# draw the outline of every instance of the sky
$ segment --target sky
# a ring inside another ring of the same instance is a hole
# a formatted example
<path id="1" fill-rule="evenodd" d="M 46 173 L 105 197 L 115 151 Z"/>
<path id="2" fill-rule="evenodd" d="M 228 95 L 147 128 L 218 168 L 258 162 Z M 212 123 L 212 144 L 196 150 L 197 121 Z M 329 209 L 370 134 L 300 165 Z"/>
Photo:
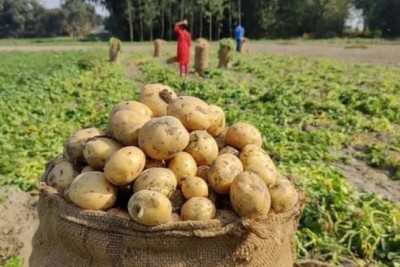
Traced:
<path id="1" fill-rule="evenodd" d="M 37 2 L 41 2 L 45 7 L 50 8 L 55 8 L 60 6 L 60 0 L 40 0 Z M 96 12 L 101 15 L 106 16 L 110 15 L 109 14 L 107 10 L 103 7 L 99 6 L 96 6 Z"/>

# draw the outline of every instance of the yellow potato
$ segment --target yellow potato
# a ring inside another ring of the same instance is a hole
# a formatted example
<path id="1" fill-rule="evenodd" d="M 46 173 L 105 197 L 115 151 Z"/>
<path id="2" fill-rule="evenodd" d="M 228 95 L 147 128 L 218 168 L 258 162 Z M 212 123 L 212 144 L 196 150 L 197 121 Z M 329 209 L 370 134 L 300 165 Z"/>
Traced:
<path id="1" fill-rule="evenodd" d="M 266 218 L 271 206 L 271 197 L 267 187 L 262 179 L 255 174 L 251 172 L 243 172 L 236 176 L 232 183 L 230 191 L 230 197 L 232 205 L 235 211 L 239 216 L 256 220 Z"/>
<path id="2" fill-rule="evenodd" d="M 266 164 L 260 163 L 262 162 L 251 165 L 244 170 L 252 172 L 259 176 L 264 181 L 268 188 L 270 188 L 275 184 L 277 180 L 278 174 L 276 170 L 271 168 Z"/>
<path id="3" fill-rule="evenodd" d="M 208 104 L 198 98 L 189 96 L 181 96 L 172 100 L 169 104 L 167 108 L 167 115 L 176 117 L 181 121 L 188 131 L 201 130 L 205 130 L 210 127 L 209 108 Z"/>
<path id="4" fill-rule="evenodd" d="M 143 125 L 151 119 L 151 117 L 140 113 L 129 110 L 122 110 L 115 113 L 110 121 L 109 125 L 108 130 L 113 138 L 114 138 L 123 144 L 128 146 L 131 145 L 137 145 L 137 143 L 139 132 Z"/>
<path id="5" fill-rule="evenodd" d="M 192 220 L 193 221 L 204 221 L 212 219 L 215 217 L 216 211 L 215 205 L 209 199 L 202 197 L 194 197 L 190 199 L 189 199 L 183 206 L 181 210 L 181 219 L 184 221 Z"/>
<path id="6" fill-rule="evenodd" d="M 188 132 L 177 118 L 170 116 L 166 116 L 158 118 L 154 118 L 147 122 L 142 128 L 139 133 L 138 142 L 140 148 L 144 151 L 146 155 L 154 159 L 161 160 L 166 160 L 174 157 L 179 152 L 183 151 L 188 144 L 190 136 Z"/>
<path id="7" fill-rule="evenodd" d="M 162 168 L 166 167 L 166 162 L 163 160 L 156 160 L 149 157 L 146 158 L 146 163 L 144 169 L 145 170 L 151 168 L 157 167 Z"/>
<path id="8" fill-rule="evenodd" d="M 96 172 L 86 172 L 81 174 L 74 179 L 68 189 L 68 196 L 70 200 L 78 206 L 84 209 L 97 210 L 106 210 L 110 208 L 115 204 L 117 195 L 116 192 L 116 188 L 110 183 L 106 179 L 103 172 L 94 171 Z"/>
<path id="9" fill-rule="evenodd" d="M 105 164 L 113 154 L 117 151 L 122 148 L 122 145 L 114 140 L 106 137 L 99 137 L 90 140 L 87 142 L 83 151 L 83 155 L 87 163 L 92 167 L 97 170 L 103 170 Z"/>
<path id="10" fill-rule="evenodd" d="M 101 136 L 105 134 L 102 130 L 95 128 L 88 128 L 79 131 L 72 135 L 69 139 L 64 145 L 64 153 L 63 151 L 64 156 L 68 161 L 73 162 L 82 162 L 84 159 L 83 154 L 83 150 L 85 146 L 87 141 L 92 138 L 97 136 Z"/>
<path id="11" fill-rule="evenodd" d="M 159 117 L 167 115 L 167 107 L 169 102 L 173 99 L 177 97 L 176 93 L 174 91 L 171 87 L 161 84 L 149 84 L 144 86 L 140 94 L 140 102 L 144 104 L 149 107 L 152 111 L 154 117 Z"/>
<path id="12" fill-rule="evenodd" d="M 211 188 L 216 192 L 222 194 L 229 194 L 230 190 L 231 184 L 235 177 L 237 175 L 243 171 L 243 167 L 241 162 L 238 158 L 231 154 L 222 154 L 217 157 L 213 162 L 210 167 L 208 174 L 208 181 Z"/>
<path id="13" fill-rule="evenodd" d="M 175 175 L 177 179 L 178 185 L 178 187 L 180 187 L 183 181 L 188 177 L 194 177 L 196 174 L 197 170 L 197 166 L 196 162 L 192 156 L 189 153 L 185 152 L 178 152 L 175 157 L 170 160 L 168 166 L 168 168 L 172 170 L 172 171 Z"/>
<path id="14" fill-rule="evenodd" d="M 187 152 L 193 157 L 197 164 L 197 166 L 210 165 L 213 160 L 218 156 L 218 146 L 214 138 L 205 131 L 194 131 L 190 133 L 190 141 L 184 152 Z"/>
<path id="15" fill-rule="evenodd" d="M 60 190 L 62 190 L 69 186 L 74 179 L 78 174 L 78 173 L 74 168 L 74 167 L 71 162 L 65 161 L 60 161 L 59 163 L 54 166 L 54 167 L 49 173 L 46 180 L 47 184 L 51 186 Z"/>
<path id="16" fill-rule="evenodd" d="M 144 168 L 145 164 L 145 155 L 138 147 L 129 146 L 121 149 L 114 153 L 106 163 L 104 169 L 105 177 L 112 183 L 116 185 L 126 185 L 132 182 L 137 178 Z"/>
<path id="17" fill-rule="evenodd" d="M 207 130 L 208 133 L 214 137 L 217 137 L 225 128 L 225 123 L 226 125 L 224 111 L 219 107 L 215 105 L 211 105 L 209 106 L 210 112 L 210 116 L 209 114 L 210 120 L 210 125 L 208 129 Z"/>
<path id="18" fill-rule="evenodd" d="M 137 222 L 144 225 L 150 226 L 154 226 L 162 224 L 167 222 L 171 220 L 172 210 L 171 203 L 167 197 L 161 193 L 155 191 L 147 190 L 143 190 L 134 194 L 129 201 L 128 206 L 128 211 L 131 217 Z"/>
<path id="19" fill-rule="evenodd" d="M 296 190 L 289 180 L 280 179 L 279 180 L 274 186 L 270 188 L 271 202 L 271 208 L 274 212 L 275 213 L 283 213 L 288 211 L 294 208 L 298 200 L 298 194 Z"/>
<path id="20" fill-rule="evenodd" d="M 246 146 L 246 145 L 253 144 L 261 147 L 262 143 L 262 137 L 260 132 L 253 125 L 246 123 L 241 122 L 233 124 L 228 129 L 225 136 L 225 142 L 229 145 L 234 147 L 240 150 Z"/>
<path id="21" fill-rule="evenodd" d="M 177 180 L 173 172 L 166 168 L 151 168 L 142 172 L 135 180 L 133 190 L 135 193 L 142 190 L 153 190 L 161 193 L 168 197 L 168 198 L 172 196 L 175 191 L 177 187 Z"/>
<path id="22" fill-rule="evenodd" d="M 195 197 L 208 197 L 208 186 L 207 184 L 202 178 L 198 177 L 188 177 L 182 184 L 182 192 L 186 199 L 189 199 Z"/>
<path id="23" fill-rule="evenodd" d="M 240 153 L 241 152 L 233 147 L 229 146 L 226 146 L 221 149 L 220 148 L 219 155 L 224 154 L 231 154 L 237 157 L 239 157 Z"/>
<path id="24" fill-rule="evenodd" d="M 135 101 L 122 101 L 115 105 L 110 113 L 109 118 L 109 123 L 112 118 L 113 115 L 117 112 L 123 110 L 128 110 L 132 111 L 136 113 L 139 113 L 147 117 L 153 117 L 153 113 L 149 107 L 142 103 Z"/>
<path id="25" fill-rule="evenodd" d="M 267 166 L 271 169 L 277 170 L 276 169 L 275 165 L 272 160 L 266 152 L 260 147 L 256 145 L 247 145 L 242 149 L 240 154 L 239 157 L 242 163 L 245 170 L 249 167 L 255 164 L 261 163 Z"/>
<path id="26" fill-rule="evenodd" d="M 87 172 L 90 171 L 95 171 L 97 170 L 92 167 L 93 166 L 88 165 L 86 166 L 83 168 L 82 167 L 81 173 Z"/>

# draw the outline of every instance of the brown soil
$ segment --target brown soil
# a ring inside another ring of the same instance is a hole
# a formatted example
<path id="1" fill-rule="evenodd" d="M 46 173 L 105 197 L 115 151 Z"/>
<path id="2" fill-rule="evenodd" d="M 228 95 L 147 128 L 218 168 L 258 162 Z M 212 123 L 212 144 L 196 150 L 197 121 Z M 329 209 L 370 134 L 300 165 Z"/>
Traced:
<path id="1" fill-rule="evenodd" d="M 4 202 L 0 203 L 0 267 L 4 264 L 5 260 L 12 256 L 17 256 L 24 260 L 24 266 L 28 266 L 28 260 L 32 249 L 31 240 L 35 231 L 38 226 L 38 218 L 36 210 L 36 206 L 38 198 L 32 196 L 28 193 L 19 191 L 14 187 L 9 186 L 5 187 L 0 187 L 0 195 L 3 199 L 5 198 Z"/>

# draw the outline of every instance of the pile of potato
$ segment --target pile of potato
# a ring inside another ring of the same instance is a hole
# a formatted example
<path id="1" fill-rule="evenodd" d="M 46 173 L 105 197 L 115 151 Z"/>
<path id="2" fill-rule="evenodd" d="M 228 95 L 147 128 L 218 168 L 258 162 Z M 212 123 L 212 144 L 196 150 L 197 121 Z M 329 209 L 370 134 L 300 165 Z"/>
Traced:
<path id="1" fill-rule="evenodd" d="M 84 209 L 107 211 L 117 216 L 128 217 L 143 225 L 153 226 L 183 220 L 203 221 L 226 216 L 236 216 L 258 220 L 265 218 L 269 212 L 282 213 L 292 209 L 296 204 L 298 198 L 296 190 L 288 180 L 279 174 L 272 160 L 262 148 L 262 135 L 251 123 L 239 122 L 227 127 L 224 112 L 220 107 L 208 104 L 198 98 L 190 96 L 178 96 L 170 87 L 160 84 L 149 84 L 142 89 L 139 101 L 125 101 L 116 105 L 110 113 L 108 127 L 105 131 L 95 128 L 84 129 L 77 132 L 65 143 L 63 157 L 57 160 L 55 167 L 47 175 L 46 183 L 56 188 L 71 202 Z"/>

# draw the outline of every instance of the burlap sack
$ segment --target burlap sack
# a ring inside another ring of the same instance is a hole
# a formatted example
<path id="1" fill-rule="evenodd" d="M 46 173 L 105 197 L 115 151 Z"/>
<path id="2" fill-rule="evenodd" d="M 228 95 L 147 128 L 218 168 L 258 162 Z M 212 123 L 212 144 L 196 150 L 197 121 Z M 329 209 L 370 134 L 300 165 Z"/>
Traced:
<path id="1" fill-rule="evenodd" d="M 195 51 L 195 71 L 200 74 L 201 74 L 207 70 L 209 66 L 209 44 L 207 40 L 202 38 L 200 38 L 196 40 Z"/>
<path id="2" fill-rule="evenodd" d="M 220 48 L 218 52 L 218 56 L 219 60 L 218 67 L 227 69 L 231 68 L 232 64 L 232 51 L 230 47 L 222 45 L 220 45 Z"/>
<path id="3" fill-rule="evenodd" d="M 110 62 L 113 62 L 118 63 L 119 61 L 120 55 L 120 51 L 118 45 L 112 44 L 114 45 L 110 45 L 109 52 L 109 58 Z"/>
<path id="4" fill-rule="evenodd" d="M 45 185 L 40 188 L 41 194 L 38 204 L 38 209 L 40 224 L 32 240 L 33 250 L 28 263 L 33 267 L 91 267 L 112 266 L 119 267 L 136 266 L 173 267 L 216 266 L 293 267 L 295 256 L 295 233 L 303 207 L 303 198 L 301 194 L 298 203 L 294 209 L 284 214 L 271 214 L 265 222 L 255 222 L 251 220 L 234 218 L 226 219 L 216 219 L 204 222 L 177 222 L 151 227 L 147 227 L 136 223 L 130 219 L 119 217 L 108 212 L 82 210 L 76 206 L 65 201 L 63 197 L 53 188 Z M 41 178 L 46 181 L 46 176 Z"/>
<path id="5" fill-rule="evenodd" d="M 164 47 L 166 43 L 167 42 L 161 39 L 156 39 L 154 42 L 154 55 L 152 56 L 156 57 L 160 57 L 163 56 L 164 52 Z"/>
<path id="6" fill-rule="evenodd" d="M 248 46 L 249 40 L 248 38 L 244 38 L 242 41 L 241 47 L 240 48 L 240 52 L 242 53 L 249 52 Z"/>

